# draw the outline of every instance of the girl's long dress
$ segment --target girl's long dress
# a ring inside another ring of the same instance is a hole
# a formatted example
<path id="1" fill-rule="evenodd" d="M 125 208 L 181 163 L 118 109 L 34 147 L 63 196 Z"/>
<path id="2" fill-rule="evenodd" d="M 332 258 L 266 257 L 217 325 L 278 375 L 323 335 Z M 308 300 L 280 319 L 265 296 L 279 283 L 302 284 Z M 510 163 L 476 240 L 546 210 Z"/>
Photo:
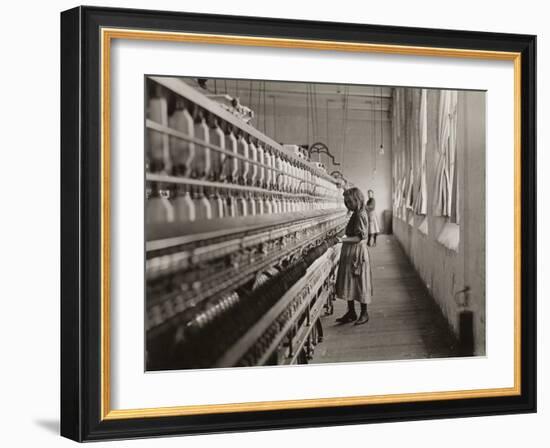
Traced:
<path id="1" fill-rule="evenodd" d="M 372 274 L 370 258 L 367 243 L 369 224 L 369 220 L 366 210 L 362 209 L 353 213 L 347 225 L 345 233 L 350 237 L 357 236 L 361 238 L 360 242 L 356 243 L 343 243 L 341 251 L 335 288 L 336 297 L 345 300 L 354 300 L 363 303 L 371 303 L 373 292 Z"/>
<path id="2" fill-rule="evenodd" d="M 380 229 L 377 217 L 375 211 L 375 198 L 371 198 L 367 200 L 366 206 L 369 222 L 369 229 L 368 234 L 380 234 Z"/>

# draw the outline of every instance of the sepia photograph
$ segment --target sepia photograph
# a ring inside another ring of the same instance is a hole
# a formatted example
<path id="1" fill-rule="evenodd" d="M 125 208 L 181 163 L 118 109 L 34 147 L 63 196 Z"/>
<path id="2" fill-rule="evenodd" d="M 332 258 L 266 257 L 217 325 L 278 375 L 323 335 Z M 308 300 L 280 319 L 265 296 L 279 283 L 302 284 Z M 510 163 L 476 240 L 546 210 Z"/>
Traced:
<path id="1" fill-rule="evenodd" d="M 151 75 L 144 78 L 145 278 L 145 371 L 418 360 L 429 358 L 479 357 L 486 355 L 486 238 L 486 92 L 481 90 L 453 90 L 404 86 L 315 83 L 274 80 L 207 78 Z"/>

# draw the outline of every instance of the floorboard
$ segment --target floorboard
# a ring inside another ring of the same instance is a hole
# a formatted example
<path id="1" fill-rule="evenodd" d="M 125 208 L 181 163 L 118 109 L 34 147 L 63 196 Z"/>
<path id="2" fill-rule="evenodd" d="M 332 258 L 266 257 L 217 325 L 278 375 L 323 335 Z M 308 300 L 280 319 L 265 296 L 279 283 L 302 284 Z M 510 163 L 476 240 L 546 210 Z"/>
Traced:
<path id="1" fill-rule="evenodd" d="M 457 356 L 457 344 L 443 316 L 396 240 L 392 235 L 380 235 L 376 247 L 370 249 L 373 265 L 374 293 L 373 302 L 368 306 L 370 319 L 367 324 L 356 326 L 350 324 L 340 325 L 335 322 L 336 318 L 344 314 L 346 310 L 346 302 L 337 299 L 334 305 L 334 314 L 322 318 L 325 339 L 315 349 L 313 358 L 309 363 L 328 363 L 429 358 Z M 356 304 L 357 312 L 360 307 Z"/>

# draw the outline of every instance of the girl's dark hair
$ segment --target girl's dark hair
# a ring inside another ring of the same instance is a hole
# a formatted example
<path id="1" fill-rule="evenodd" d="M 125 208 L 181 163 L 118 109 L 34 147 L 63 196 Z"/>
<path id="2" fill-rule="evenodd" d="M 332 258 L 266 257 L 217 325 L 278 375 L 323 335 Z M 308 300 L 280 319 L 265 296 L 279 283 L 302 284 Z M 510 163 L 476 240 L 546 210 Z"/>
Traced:
<path id="1" fill-rule="evenodd" d="M 347 198 L 350 203 L 351 209 L 355 211 L 363 208 L 365 203 L 365 198 L 363 194 L 360 189 L 356 187 L 352 187 L 344 191 L 343 195 L 345 200 Z"/>

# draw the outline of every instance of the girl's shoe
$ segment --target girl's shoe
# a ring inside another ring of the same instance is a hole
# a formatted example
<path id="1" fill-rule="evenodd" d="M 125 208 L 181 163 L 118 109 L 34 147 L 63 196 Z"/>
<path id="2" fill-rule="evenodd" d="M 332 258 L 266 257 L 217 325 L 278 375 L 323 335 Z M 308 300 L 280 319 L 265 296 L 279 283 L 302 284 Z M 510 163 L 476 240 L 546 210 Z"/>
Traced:
<path id="1" fill-rule="evenodd" d="M 351 322 L 356 320 L 357 318 L 357 314 L 348 312 L 342 316 L 341 317 L 336 319 L 336 322 L 342 324 Z"/>
<path id="2" fill-rule="evenodd" d="M 369 320 L 369 316 L 367 312 L 363 313 L 361 313 L 361 314 L 357 320 L 355 321 L 354 325 L 359 325 L 367 323 Z"/>

